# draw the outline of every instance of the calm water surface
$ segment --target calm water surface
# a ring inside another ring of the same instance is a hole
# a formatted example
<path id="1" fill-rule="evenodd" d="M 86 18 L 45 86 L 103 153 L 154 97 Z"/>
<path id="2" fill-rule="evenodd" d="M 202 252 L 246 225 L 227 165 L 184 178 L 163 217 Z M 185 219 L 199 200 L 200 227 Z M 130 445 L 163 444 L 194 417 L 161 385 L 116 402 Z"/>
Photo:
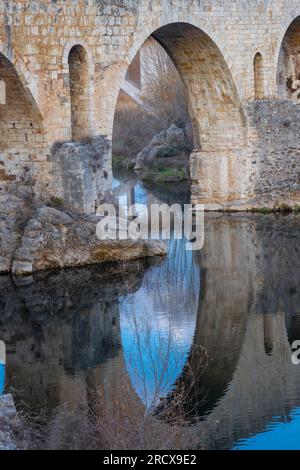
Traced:
<path id="1" fill-rule="evenodd" d="M 291 363 L 291 343 L 300 337 L 300 255 L 299 251 L 300 217 L 291 215 L 283 217 L 211 214 L 205 218 L 205 248 L 198 253 L 185 251 L 185 241 L 170 240 L 167 259 L 135 262 L 127 265 L 112 265 L 37 274 L 34 278 L 13 280 L 9 277 L 0 277 L 0 339 L 6 342 L 5 388 L 14 394 L 15 399 L 34 409 L 45 406 L 53 408 L 60 404 L 88 400 L 92 390 L 105 385 L 112 394 L 123 380 L 129 382 L 133 395 L 146 407 L 157 407 L 162 399 L 171 400 L 178 387 L 187 385 L 186 367 L 195 372 L 194 384 L 189 391 L 188 413 L 197 423 L 194 427 L 198 448 L 219 449 L 300 449 L 300 367 Z M 188 202 L 188 194 L 175 188 L 163 194 L 144 188 L 141 183 L 117 179 L 113 182 L 116 193 L 123 205 L 127 196 L 138 202 Z M 0 363 L 0 394 L 5 368 Z"/>

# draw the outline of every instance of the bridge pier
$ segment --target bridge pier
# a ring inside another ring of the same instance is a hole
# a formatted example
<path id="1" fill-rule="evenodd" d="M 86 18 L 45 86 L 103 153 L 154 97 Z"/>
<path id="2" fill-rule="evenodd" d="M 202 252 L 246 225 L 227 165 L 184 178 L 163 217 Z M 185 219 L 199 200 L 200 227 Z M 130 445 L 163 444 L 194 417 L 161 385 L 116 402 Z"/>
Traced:
<path id="1" fill-rule="evenodd" d="M 225 208 L 242 208 L 246 206 L 251 197 L 253 197 L 253 189 L 254 185 L 253 178 L 253 171 L 251 167 L 251 161 L 248 148 L 240 148 L 240 149 L 209 151 L 194 150 L 190 157 L 190 169 L 192 184 L 192 202 L 196 204 L 204 204 L 206 210 L 215 210 Z"/>

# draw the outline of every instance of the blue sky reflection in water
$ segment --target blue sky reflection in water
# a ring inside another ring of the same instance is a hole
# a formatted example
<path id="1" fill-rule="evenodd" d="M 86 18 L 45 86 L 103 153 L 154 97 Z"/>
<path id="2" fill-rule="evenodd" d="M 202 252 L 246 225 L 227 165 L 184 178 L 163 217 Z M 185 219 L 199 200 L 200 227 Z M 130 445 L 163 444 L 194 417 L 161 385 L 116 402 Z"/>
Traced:
<path id="1" fill-rule="evenodd" d="M 239 440 L 234 447 L 233 450 L 300 450 L 300 441 L 299 437 L 300 423 L 300 408 L 296 408 L 285 418 L 284 422 L 280 417 L 274 417 L 263 432 L 251 436 L 245 439 Z"/>
<path id="2" fill-rule="evenodd" d="M 186 362 L 193 342 L 197 313 L 200 283 L 199 268 L 194 264 L 192 252 L 185 251 L 185 242 L 181 240 L 170 240 L 169 245 L 169 255 L 166 261 L 162 266 L 150 269 L 145 275 L 142 286 L 139 291 L 124 298 L 120 303 L 120 319 L 122 346 L 126 366 L 132 383 L 136 391 L 144 403 L 148 407 L 156 405 L 160 397 L 166 396 L 181 373 Z"/>
<path id="3" fill-rule="evenodd" d="M 170 240 L 168 257 L 161 266 L 153 268 L 146 272 L 141 288 L 135 293 L 120 300 L 120 320 L 122 347 L 125 363 L 133 386 L 143 402 L 148 407 L 155 406 L 160 398 L 166 396 L 180 375 L 188 357 L 193 341 L 197 317 L 200 282 L 199 268 L 194 261 L 192 252 L 185 251 L 186 245 L 184 240 Z M 114 180 L 114 189 L 118 191 L 119 202 L 125 210 L 129 193 L 132 202 L 147 204 L 150 196 L 139 181 L 133 186 L 122 185 L 119 181 Z M 152 198 L 151 202 L 161 202 Z"/>
<path id="4" fill-rule="evenodd" d="M 0 395 L 4 392 L 5 378 L 5 365 L 0 362 Z"/>

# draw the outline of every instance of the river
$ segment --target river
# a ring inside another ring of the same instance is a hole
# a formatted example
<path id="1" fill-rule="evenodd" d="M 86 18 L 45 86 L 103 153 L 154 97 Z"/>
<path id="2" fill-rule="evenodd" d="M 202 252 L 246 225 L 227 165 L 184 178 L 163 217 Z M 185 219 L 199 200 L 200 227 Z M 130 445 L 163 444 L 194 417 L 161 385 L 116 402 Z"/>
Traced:
<path id="1" fill-rule="evenodd" d="M 292 343 L 300 338 L 300 254 L 299 250 L 300 216 L 236 214 L 206 214 L 204 247 L 200 252 L 186 251 L 185 240 L 171 240 L 168 245 L 168 254 L 165 259 L 142 261 L 120 265 L 95 266 L 87 268 L 39 273 L 32 278 L 12 279 L 8 276 L 0 277 L 0 338 L 6 345 L 6 358 L 0 366 L 0 392 L 5 368 L 5 387 L 20 405 L 33 410 L 45 407 L 53 410 L 64 402 L 74 406 L 78 401 L 89 402 L 94 391 L 100 387 L 104 390 L 108 407 L 123 382 L 128 384 L 128 389 L 140 407 L 151 410 L 154 416 L 158 409 L 164 409 L 183 390 L 187 398 L 183 408 L 186 426 L 192 428 L 197 449 L 300 449 L 300 367 L 292 363 Z M 144 187 L 140 182 L 122 178 L 114 180 L 114 190 L 122 203 L 129 192 L 136 202 L 189 202 L 189 193 L 175 187 L 163 192 Z"/>

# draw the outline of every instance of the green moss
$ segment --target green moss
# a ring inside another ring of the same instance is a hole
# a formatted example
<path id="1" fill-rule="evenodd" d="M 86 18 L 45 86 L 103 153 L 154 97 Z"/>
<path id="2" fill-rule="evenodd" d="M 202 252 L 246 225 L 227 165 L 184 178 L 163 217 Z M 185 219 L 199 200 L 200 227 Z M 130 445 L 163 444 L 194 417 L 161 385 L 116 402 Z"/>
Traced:
<path id="1" fill-rule="evenodd" d="M 119 155 L 113 155 L 112 158 L 112 163 L 113 169 L 133 169 L 135 164 L 133 160 L 126 157 Z"/>
<path id="2" fill-rule="evenodd" d="M 64 200 L 62 198 L 54 196 L 52 196 L 50 200 L 51 205 L 52 207 L 57 208 L 62 207 L 64 204 Z"/>
<path id="3" fill-rule="evenodd" d="M 186 174 L 183 169 L 171 168 L 153 168 L 145 170 L 143 174 L 142 179 L 147 182 L 154 182 L 158 184 L 162 184 L 175 181 L 185 181 L 188 179 Z"/>

